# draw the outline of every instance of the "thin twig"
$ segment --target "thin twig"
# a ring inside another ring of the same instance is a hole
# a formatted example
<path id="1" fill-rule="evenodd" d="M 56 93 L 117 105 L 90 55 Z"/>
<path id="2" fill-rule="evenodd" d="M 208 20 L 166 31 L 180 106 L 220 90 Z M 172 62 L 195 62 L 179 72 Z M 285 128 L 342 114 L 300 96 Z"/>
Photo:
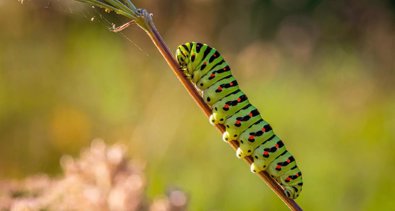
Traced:
<path id="1" fill-rule="evenodd" d="M 183 85 L 187 91 L 198 105 L 203 111 L 208 118 L 211 114 L 211 109 L 204 101 L 194 86 L 185 76 L 160 34 L 156 28 L 152 19 L 152 15 L 144 9 L 138 9 L 128 0 L 123 0 L 126 4 L 126 5 L 118 0 L 101 0 L 114 6 L 110 9 L 120 14 L 130 18 L 141 28 L 147 33 L 178 79 Z M 292 211 L 302 211 L 298 204 L 292 199 L 286 196 L 281 186 L 264 171 L 258 173 L 259 177 L 265 182 Z M 105 8 L 104 3 L 99 0 L 76 0 L 81 2 L 90 3 Z M 236 151 L 238 147 L 238 142 L 233 140 L 228 143 Z M 252 157 L 248 156 L 243 159 L 250 165 L 253 163 Z M 216 125 L 216 127 L 221 133 L 225 132 L 225 127 L 222 125 Z M 127 24 L 122 26 L 118 30 L 122 30 L 128 26 Z M 118 4 L 122 4 L 120 8 L 113 8 L 118 6 Z M 123 8 L 128 6 L 127 11 Z"/>
<path id="2" fill-rule="evenodd" d="M 113 26 L 111 30 L 113 32 L 117 33 L 122 31 L 127 28 L 133 23 L 135 23 L 135 21 L 133 20 L 130 21 L 120 26 L 116 27 L 114 23 Z"/>

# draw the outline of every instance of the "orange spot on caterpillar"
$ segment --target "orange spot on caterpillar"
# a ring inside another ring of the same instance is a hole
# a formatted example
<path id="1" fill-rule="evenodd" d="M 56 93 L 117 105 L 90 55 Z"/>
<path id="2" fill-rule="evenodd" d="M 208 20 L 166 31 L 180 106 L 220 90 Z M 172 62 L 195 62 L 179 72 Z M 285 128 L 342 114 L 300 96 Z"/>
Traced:
<path id="1" fill-rule="evenodd" d="M 220 85 L 217 89 L 218 91 L 222 91 L 222 87 Z"/>
<path id="2" fill-rule="evenodd" d="M 239 98 L 238 97 L 237 102 L 241 102 L 241 98 Z"/>
<path id="3" fill-rule="evenodd" d="M 253 117 L 253 113 L 251 111 L 249 114 L 250 117 Z"/>
<path id="4" fill-rule="evenodd" d="M 265 151 L 264 151 L 263 155 L 267 156 L 268 154 L 269 156 L 269 152 Z"/>
<path id="5" fill-rule="evenodd" d="M 291 162 L 289 158 L 286 162 L 289 163 Z"/>
<path id="6" fill-rule="evenodd" d="M 277 144 L 274 146 L 277 148 L 279 148 L 279 145 Z"/>
<path id="7" fill-rule="evenodd" d="M 266 129 L 263 127 L 261 131 L 264 132 L 266 132 Z"/>
<path id="8" fill-rule="evenodd" d="M 233 82 L 230 82 L 229 85 L 232 86 L 233 86 Z"/>
<path id="9" fill-rule="evenodd" d="M 211 78 L 215 77 L 215 74 L 213 72 L 210 76 Z"/>
<path id="10" fill-rule="evenodd" d="M 250 135 L 249 138 L 249 140 L 254 140 L 254 136 L 252 135 Z"/>
<path id="11" fill-rule="evenodd" d="M 225 109 L 229 108 L 229 106 L 230 105 L 226 104 L 224 106 Z"/>

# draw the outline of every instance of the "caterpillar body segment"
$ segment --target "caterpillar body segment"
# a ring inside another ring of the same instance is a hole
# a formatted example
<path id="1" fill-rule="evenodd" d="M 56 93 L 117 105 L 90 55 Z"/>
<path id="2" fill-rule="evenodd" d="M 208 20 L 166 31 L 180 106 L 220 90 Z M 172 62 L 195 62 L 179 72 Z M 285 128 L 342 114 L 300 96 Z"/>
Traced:
<path id="1" fill-rule="evenodd" d="M 208 72 L 208 73 L 202 76 L 196 84 L 196 85 L 200 90 L 204 90 L 211 86 L 216 82 L 222 79 L 232 75 L 232 74 L 229 67 L 226 62 L 223 61 L 225 60 L 220 60 L 214 64 L 212 68 L 214 68 Z"/>
<path id="2" fill-rule="evenodd" d="M 247 97 L 241 90 L 237 90 L 223 98 L 212 106 L 212 108 L 214 111 L 210 117 L 210 123 L 213 124 L 224 124 L 225 120 L 227 119 L 241 109 L 245 107 L 250 104 Z"/>
<path id="3" fill-rule="evenodd" d="M 226 128 L 226 132 L 223 135 L 223 137 L 224 141 L 237 140 L 240 134 L 255 123 L 262 119 L 257 108 L 252 105 L 253 104 L 250 104 L 245 107 L 241 109 L 233 115 L 228 118 L 225 122 L 224 124 Z"/>
<path id="4" fill-rule="evenodd" d="M 212 114 L 209 119 L 211 124 L 220 124 L 224 125 L 226 130 L 223 134 L 223 141 L 229 141 L 234 140 L 239 143 L 239 147 L 236 152 L 237 157 L 242 158 L 248 156 L 253 157 L 253 162 L 250 167 L 251 171 L 255 173 L 265 171 L 279 183 L 283 188 L 285 194 L 289 197 L 294 199 L 298 197 L 302 189 L 303 184 L 301 171 L 298 167 L 294 158 L 286 148 L 283 142 L 278 136 L 274 134 L 272 127 L 267 122 L 263 120 L 257 108 L 251 104 L 247 96 L 240 90 L 238 82 L 231 73 L 231 69 L 227 63 L 217 50 L 205 44 L 193 42 L 189 42 L 179 46 L 176 52 L 176 57 L 179 64 L 186 77 L 202 92 L 202 96 L 206 104 L 210 106 L 212 110 Z"/>
<path id="5" fill-rule="evenodd" d="M 250 156 L 258 146 L 270 138 L 274 135 L 273 131 L 270 125 L 262 119 L 244 131 L 240 136 L 238 140 L 239 142 L 239 147 L 236 152 L 237 157 L 242 158 L 247 157 L 245 156 Z"/>
<path id="6" fill-rule="evenodd" d="M 268 168 L 266 170 L 270 172 L 273 177 L 277 179 L 285 173 L 289 171 L 291 168 L 295 166 L 294 164 L 295 159 L 293 157 L 288 151 L 284 151 L 282 154 L 269 164 Z"/>
<path id="7" fill-rule="evenodd" d="M 205 90 L 203 92 L 203 97 L 206 103 L 211 106 L 220 100 L 232 93 L 238 90 L 239 90 L 238 84 L 236 80 L 233 76 L 229 76 L 215 83 L 211 86 Z"/>
<path id="8" fill-rule="evenodd" d="M 284 144 L 278 136 L 274 135 L 257 147 L 253 153 L 252 156 L 254 158 L 254 162 L 251 166 L 251 171 L 255 173 L 265 170 L 266 170 L 270 163 L 271 163 L 276 159 L 283 153 L 287 151 Z"/>
<path id="9" fill-rule="evenodd" d="M 285 190 L 284 190 L 286 195 L 291 198 L 297 198 L 299 195 L 303 185 L 302 176 L 301 178 L 302 174 L 298 167 L 296 165 L 290 169 L 287 173 L 288 174 L 283 174 L 281 177 L 277 178 L 277 181 L 283 186 Z"/>
<path id="10" fill-rule="evenodd" d="M 289 197 L 294 199 L 298 197 L 302 189 L 303 183 L 302 178 L 302 174 L 300 170 L 297 166 L 294 158 L 286 149 L 283 142 L 275 134 L 257 148 L 256 148 L 253 154 L 254 161 L 251 165 L 251 172 L 256 173 L 265 170 L 283 186 L 285 194 Z"/>

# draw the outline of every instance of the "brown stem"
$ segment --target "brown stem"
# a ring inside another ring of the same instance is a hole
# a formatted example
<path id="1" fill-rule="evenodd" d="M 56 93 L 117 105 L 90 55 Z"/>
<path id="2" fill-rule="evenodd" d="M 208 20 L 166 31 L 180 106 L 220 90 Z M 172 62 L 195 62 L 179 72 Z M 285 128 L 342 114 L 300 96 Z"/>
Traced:
<path id="1" fill-rule="evenodd" d="M 203 100 L 193 85 L 184 75 L 177 62 L 172 55 L 170 51 L 155 26 L 151 16 L 146 10 L 141 10 L 142 15 L 144 19 L 145 24 L 144 26 L 138 25 L 145 30 L 172 70 L 173 72 L 183 85 L 194 100 L 204 112 L 208 118 L 211 114 L 211 109 Z M 270 187 L 291 210 L 296 211 L 302 211 L 298 204 L 292 199 L 286 196 L 281 186 L 264 171 L 258 173 L 259 177 Z M 234 141 L 228 142 L 235 151 L 238 147 L 238 142 Z M 222 133 L 225 132 L 225 127 L 222 125 L 216 125 L 217 129 Z M 253 163 L 253 158 L 249 156 L 244 159 L 249 165 Z"/>

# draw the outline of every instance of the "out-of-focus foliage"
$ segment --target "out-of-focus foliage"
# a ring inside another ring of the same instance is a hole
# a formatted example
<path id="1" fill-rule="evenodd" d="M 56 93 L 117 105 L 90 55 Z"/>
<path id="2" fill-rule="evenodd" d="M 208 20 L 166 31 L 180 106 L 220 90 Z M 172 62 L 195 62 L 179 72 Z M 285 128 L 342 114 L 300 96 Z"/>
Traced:
<path id="1" fill-rule="evenodd" d="M 101 211 L 112 210 L 145 211 L 182 211 L 186 210 L 187 200 L 186 194 L 179 190 L 168 190 L 167 197 L 154 200 L 152 203 L 145 197 L 146 181 L 143 171 L 143 166 L 130 160 L 123 145 L 106 146 L 102 140 L 94 140 L 91 147 L 87 149 L 81 150 L 80 157 L 75 159 L 70 156 L 64 156 L 61 161 L 63 173 L 62 177 L 55 179 L 48 178 L 48 176 L 42 175 L 29 177 L 21 181 L 0 181 L 0 210 L 7 210 L 17 211 L 30 210 L 72 210 L 79 211 L 94 210 Z"/>
<path id="2" fill-rule="evenodd" d="M 190 210 L 283 210 L 287 209 L 259 178 L 251 174 L 244 162 L 237 160 L 232 149 L 221 141 L 221 137 L 183 89 L 145 34 L 134 26 L 119 34 L 108 32 L 112 22 L 120 24 L 126 21 L 69 0 L 25 0 L 23 6 L 16 1 L 0 0 L 0 176 L 4 178 L 20 177 L 39 172 L 58 174 L 57 161 L 63 153 L 75 153 L 95 136 L 129 145 L 131 154 L 147 163 L 150 187 L 148 191 L 153 196 L 160 194 L 169 186 L 178 186 L 190 193 Z M 306 210 L 389 210 L 394 208 L 395 183 L 392 177 L 395 172 L 395 100 L 394 96 L 395 80 L 395 6 L 393 1 L 287 0 L 151 0 L 139 1 L 133 3 L 154 13 L 154 21 L 173 51 L 178 44 L 188 41 L 201 41 L 216 47 L 230 63 L 242 88 L 294 154 L 304 175 L 304 189 L 297 201 Z"/>

